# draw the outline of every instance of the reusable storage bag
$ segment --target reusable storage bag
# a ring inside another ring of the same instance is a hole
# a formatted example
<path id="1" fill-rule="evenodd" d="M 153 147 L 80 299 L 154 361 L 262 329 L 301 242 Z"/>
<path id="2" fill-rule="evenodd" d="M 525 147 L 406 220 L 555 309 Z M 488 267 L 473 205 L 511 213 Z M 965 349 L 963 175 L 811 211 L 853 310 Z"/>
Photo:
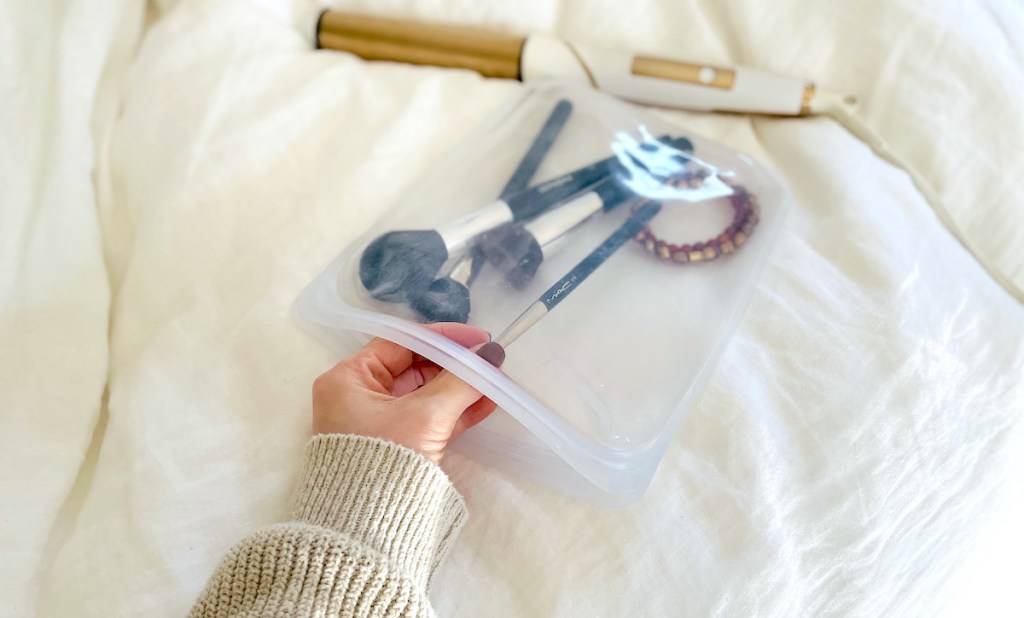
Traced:
<path id="1" fill-rule="evenodd" d="M 340 355 L 351 354 L 354 344 L 378 336 L 396 342 L 450 370 L 498 404 L 500 410 L 455 441 L 452 447 L 484 462 L 607 503 L 624 503 L 643 494 L 668 444 L 711 373 L 738 320 L 779 231 L 791 198 L 779 178 L 744 155 L 673 125 L 645 110 L 579 86 L 551 84 L 525 89 L 408 187 L 405 196 L 388 206 L 375 228 L 343 251 L 302 293 L 293 308 L 297 321 Z M 469 350 L 422 326 L 435 321 L 463 321 L 486 330 L 507 350 L 504 364 L 497 369 Z"/>

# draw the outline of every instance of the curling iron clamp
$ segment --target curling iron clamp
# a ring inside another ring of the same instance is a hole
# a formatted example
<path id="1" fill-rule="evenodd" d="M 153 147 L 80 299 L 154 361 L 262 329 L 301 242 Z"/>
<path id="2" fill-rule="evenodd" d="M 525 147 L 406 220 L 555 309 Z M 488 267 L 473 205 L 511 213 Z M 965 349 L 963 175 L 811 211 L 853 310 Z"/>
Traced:
<path id="1" fill-rule="evenodd" d="M 429 24 L 328 10 L 320 15 L 316 29 L 316 47 L 349 52 L 367 60 L 377 60 L 473 70 L 485 76 L 531 82 L 551 78 L 574 80 L 638 103 L 671 108 L 796 116 L 820 113 L 842 102 L 849 104 L 853 100 L 822 92 L 805 80 L 744 66 L 720 66 L 631 53 L 572 43 L 550 35 L 534 34 L 523 37 L 458 26 Z"/>

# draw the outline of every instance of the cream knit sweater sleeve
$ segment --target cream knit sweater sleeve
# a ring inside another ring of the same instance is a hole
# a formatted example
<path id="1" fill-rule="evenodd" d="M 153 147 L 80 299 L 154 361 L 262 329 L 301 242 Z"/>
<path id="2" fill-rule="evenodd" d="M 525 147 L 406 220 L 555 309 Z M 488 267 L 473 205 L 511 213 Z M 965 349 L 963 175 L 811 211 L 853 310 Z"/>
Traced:
<path id="1" fill-rule="evenodd" d="M 191 610 L 191 617 L 433 616 L 427 597 L 433 574 L 467 517 L 464 502 L 440 468 L 409 449 L 379 439 L 346 435 L 323 435 L 313 438 L 305 449 L 305 463 L 293 510 L 288 522 L 264 528 L 241 541 L 224 559 Z"/>

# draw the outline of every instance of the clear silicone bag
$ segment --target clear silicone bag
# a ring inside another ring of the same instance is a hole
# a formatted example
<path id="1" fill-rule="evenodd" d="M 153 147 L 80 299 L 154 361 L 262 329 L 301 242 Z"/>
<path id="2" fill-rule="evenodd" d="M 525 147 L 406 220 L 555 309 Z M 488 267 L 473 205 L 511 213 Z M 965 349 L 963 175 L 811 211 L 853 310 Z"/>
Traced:
<path id="1" fill-rule="evenodd" d="M 454 447 L 475 458 L 542 482 L 607 502 L 623 503 L 644 493 L 667 446 L 713 369 L 741 314 L 790 206 L 789 192 L 778 177 L 743 154 L 693 134 L 644 110 L 591 90 L 570 85 L 550 84 L 525 88 L 462 143 L 433 164 L 426 176 L 410 180 L 404 197 L 391 205 L 373 230 L 347 248 L 305 289 L 295 304 L 295 319 L 342 356 L 373 335 L 387 338 L 418 353 L 460 376 L 498 404 L 500 410 L 455 441 Z M 465 321 L 486 330 L 506 345 L 507 357 L 500 369 L 422 325 L 434 321 Z"/>

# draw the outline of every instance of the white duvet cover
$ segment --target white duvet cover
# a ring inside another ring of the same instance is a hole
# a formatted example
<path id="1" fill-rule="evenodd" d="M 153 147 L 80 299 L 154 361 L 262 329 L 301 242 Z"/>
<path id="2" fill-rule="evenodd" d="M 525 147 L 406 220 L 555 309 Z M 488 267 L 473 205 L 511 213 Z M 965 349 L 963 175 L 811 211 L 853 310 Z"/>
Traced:
<path id="1" fill-rule="evenodd" d="M 644 500 L 630 509 L 605 510 L 452 455 L 444 464 L 469 503 L 472 519 L 435 583 L 432 598 L 441 616 L 718 616 L 931 615 L 948 599 L 947 584 L 986 518 L 1022 443 L 1024 309 L 1014 297 L 1024 285 L 1024 162 L 1021 158 L 1024 16 L 1015 3 L 824 2 L 457 2 L 340 2 L 345 8 L 524 32 L 544 29 L 583 41 L 716 61 L 737 61 L 813 78 L 824 87 L 860 96 L 859 118 L 920 173 L 943 201 L 938 215 L 908 178 L 829 118 L 791 120 L 668 113 L 681 126 L 739 149 L 782 172 L 797 203 L 741 325 L 708 388 L 683 425 Z M 363 232 L 410 180 L 520 86 L 463 72 L 364 62 L 342 53 L 310 50 L 316 3 L 284 0 L 183 0 L 160 3 L 126 73 L 115 81 L 117 121 L 104 123 L 44 89 L 18 110 L 35 127 L 53 127 L 35 149 L 3 161 L 3 173 L 22 182 L 4 213 L 3 364 L 0 468 L 4 599 L 17 599 L 11 615 L 183 615 L 224 552 L 243 535 L 282 516 L 308 429 L 310 382 L 334 360 L 287 318 L 294 296 L 346 243 Z M 87 27 L 53 26 L 49 40 L 67 64 L 49 63 L 50 84 L 68 84 L 64 66 L 117 66 L 117 44 L 133 41 L 142 5 L 109 0 L 104 23 L 121 30 L 109 41 Z M 85 455 L 97 424 L 105 377 L 109 397 L 91 457 Z M 47 152 L 63 152 L 76 166 L 62 174 Z M 41 129 L 10 129 L 26 143 Z M 7 8 L 16 23 L 32 11 Z M 83 87 L 99 93 L 97 71 Z M 65 192 L 44 200 L 48 186 Z"/>
<path id="2" fill-rule="evenodd" d="M 0 615 L 32 615 L 49 559 L 67 536 L 75 502 L 84 492 L 72 491 L 97 428 L 107 375 L 110 292 L 104 262 L 96 178 L 99 167 L 95 135 L 110 132 L 117 112 L 116 82 L 131 58 L 141 25 L 142 3 L 120 0 L 72 1 L 0 2 L 0 385 Z"/>

